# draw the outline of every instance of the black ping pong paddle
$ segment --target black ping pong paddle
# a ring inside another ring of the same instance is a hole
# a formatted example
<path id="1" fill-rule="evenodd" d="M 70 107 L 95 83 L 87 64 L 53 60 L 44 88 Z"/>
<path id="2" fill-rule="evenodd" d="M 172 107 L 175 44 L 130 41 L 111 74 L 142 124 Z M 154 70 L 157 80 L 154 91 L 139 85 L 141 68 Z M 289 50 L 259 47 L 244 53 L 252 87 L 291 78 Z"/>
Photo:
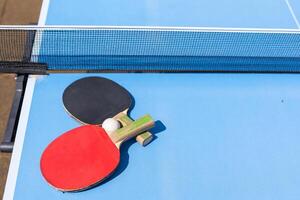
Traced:
<path id="1" fill-rule="evenodd" d="M 84 124 L 97 125 L 101 125 L 105 119 L 110 118 L 114 118 L 120 121 L 123 126 L 128 125 L 132 123 L 132 119 L 127 116 L 128 111 L 132 105 L 132 99 L 130 93 L 124 88 L 120 85 L 113 81 L 109 79 L 101 77 L 87 77 L 75 81 L 66 88 L 63 94 L 63 103 L 66 110 L 71 116 L 80 122 Z M 136 139 L 139 143 L 143 145 L 147 145 L 151 141 L 153 137 L 151 133 L 147 131 L 137 136 Z"/>

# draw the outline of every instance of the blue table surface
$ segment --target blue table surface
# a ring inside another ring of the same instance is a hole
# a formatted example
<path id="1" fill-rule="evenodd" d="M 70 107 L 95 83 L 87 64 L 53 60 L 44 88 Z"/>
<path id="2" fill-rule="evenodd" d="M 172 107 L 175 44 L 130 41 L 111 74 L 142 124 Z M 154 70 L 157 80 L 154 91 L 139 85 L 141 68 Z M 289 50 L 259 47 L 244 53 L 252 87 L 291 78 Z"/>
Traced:
<path id="1" fill-rule="evenodd" d="M 136 143 L 123 146 L 122 152 L 123 156 L 122 163 L 117 176 L 104 184 L 84 192 L 76 193 L 65 193 L 59 192 L 50 187 L 42 178 L 39 168 L 39 160 L 42 152 L 48 143 L 65 131 L 78 126 L 78 123 L 67 115 L 62 104 L 62 93 L 67 86 L 74 81 L 90 74 L 53 74 L 38 81 L 35 88 L 17 182 L 14 199 L 151 199 L 221 199 L 298 199 L 300 195 L 300 160 L 299 156 L 300 148 L 300 129 L 299 125 L 300 99 L 300 75 L 260 74 L 94 74 L 109 78 L 119 83 L 129 90 L 135 99 L 135 106 L 130 115 L 135 118 L 149 112 L 156 120 L 161 120 L 154 132 L 157 137 L 151 144 L 144 148 Z"/>
<path id="2" fill-rule="evenodd" d="M 250 199 L 282 199 L 286 200 L 299 199 L 300 173 L 300 129 L 299 124 L 300 102 L 300 74 L 146 74 L 95 74 L 93 75 L 107 77 L 119 83 L 128 89 L 134 97 L 135 105 L 130 116 L 136 118 L 148 112 L 156 119 L 160 121 L 153 131 L 157 138 L 145 148 L 131 141 L 122 147 L 122 163 L 116 174 L 111 180 L 95 188 L 80 193 L 64 193 L 54 190 L 43 180 L 39 168 L 40 155 L 49 142 L 62 133 L 79 125 L 76 121 L 69 117 L 64 110 L 61 99 L 64 89 L 72 82 L 89 74 L 52 74 L 38 80 L 35 86 L 16 184 L 14 199 L 18 200 L 37 199 L 77 199 L 124 199 L 219 199 L 231 200 Z M 300 19 L 300 4 L 298 0 L 183 0 L 130 0 L 126 1 L 116 0 L 107 1 L 101 0 L 76 1 L 72 0 L 51 0 L 47 17 L 46 24 L 52 25 L 167 26 L 191 26 L 253 28 L 284 28 L 297 29 L 297 18 Z"/>
<path id="3" fill-rule="evenodd" d="M 298 28 L 287 5 L 286 0 L 129 0 L 125 1 L 121 0 L 88 0 L 82 1 L 64 0 L 63 4 L 60 0 L 52 0 L 49 7 L 49 12 L 47 20 L 47 24 L 54 25 L 96 25 L 119 26 L 175 26 L 198 27 L 220 27 L 253 28 Z M 300 4 L 298 0 L 292 0 L 290 3 L 299 20 L 300 16 Z"/>

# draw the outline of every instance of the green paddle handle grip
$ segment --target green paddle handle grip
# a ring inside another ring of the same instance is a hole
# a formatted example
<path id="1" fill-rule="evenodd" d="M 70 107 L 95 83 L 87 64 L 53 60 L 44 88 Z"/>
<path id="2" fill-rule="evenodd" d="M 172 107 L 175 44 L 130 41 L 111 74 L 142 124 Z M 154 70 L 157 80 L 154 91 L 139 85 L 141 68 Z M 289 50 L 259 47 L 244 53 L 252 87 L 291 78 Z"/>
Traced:
<path id="1" fill-rule="evenodd" d="M 149 131 L 145 131 L 147 132 L 144 132 L 136 136 L 136 141 L 143 146 L 145 146 L 151 142 L 153 138 L 153 136 Z M 117 120 L 119 120 L 123 126 L 126 126 L 132 123 L 133 121 L 132 119 L 125 114 L 123 113 L 122 113 L 117 116 Z"/>
<path id="2" fill-rule="evenodd" d="M 150 115 L 146 115 L 134 121 L 130 124 L 121 128 L 121 129 L 116 130 L 112 135 L 111 133 L 111 139 L 112 139 L 114 143 L 122 142 L 127 140 L 138 135 L 139 134 L 154 127 L 155 122 L 154 121 Z"/>

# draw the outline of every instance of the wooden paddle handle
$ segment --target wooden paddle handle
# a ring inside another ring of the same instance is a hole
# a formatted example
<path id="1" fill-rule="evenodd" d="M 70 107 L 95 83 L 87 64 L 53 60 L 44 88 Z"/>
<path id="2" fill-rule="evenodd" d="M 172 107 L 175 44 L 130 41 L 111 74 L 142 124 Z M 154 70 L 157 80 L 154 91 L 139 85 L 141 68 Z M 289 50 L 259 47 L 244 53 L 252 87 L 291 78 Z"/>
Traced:
<path id="1" fill-rule="evenodd" d="M 127 140 L 141 133 L 154 127 L 155 122 L 154 121 L 150 115 L 146 115 L 134 121 L 130 124 L 119 129 L 110 135 L 111 138 L 114 143 L 122 142 Z"/>
<path id="2" fill-rule="evenodd" d="M 151 142 L 153 138 L 153 136 L 149 131 L 145 131 L 147 132 L 144 132 L 136 136 L 136 141 L 143 146 L 145 146 Z M 124 113 L 122 113 L 124 112 L 120 113 L 115 117 L 114 118 L 118 120 L 123 126 L 126 126 L 132 123 L 134 121 Z"/>

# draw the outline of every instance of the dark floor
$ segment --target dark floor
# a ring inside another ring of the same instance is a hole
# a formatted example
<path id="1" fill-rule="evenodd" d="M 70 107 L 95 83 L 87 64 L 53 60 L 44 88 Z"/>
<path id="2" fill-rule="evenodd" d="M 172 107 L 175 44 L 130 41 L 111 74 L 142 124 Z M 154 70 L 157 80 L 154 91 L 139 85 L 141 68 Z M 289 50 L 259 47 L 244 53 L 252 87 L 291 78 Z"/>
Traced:
<path id="1" fill-rule="evenodd" d="M 0 25 L 22 25 L 35 24 L 37 23 L 40 9 L 42 0 L 0 0 Z M 14 95 L 15 85 L 14 74 L 0 74 L 0 139 L 1 141 L 4 133 L 12 102 Z M 0 199 L 2 199 L 4 187 L 6 181 L 6 177 L 9 165 L 11 154 L 7 153 L 0 153 Z"/>

